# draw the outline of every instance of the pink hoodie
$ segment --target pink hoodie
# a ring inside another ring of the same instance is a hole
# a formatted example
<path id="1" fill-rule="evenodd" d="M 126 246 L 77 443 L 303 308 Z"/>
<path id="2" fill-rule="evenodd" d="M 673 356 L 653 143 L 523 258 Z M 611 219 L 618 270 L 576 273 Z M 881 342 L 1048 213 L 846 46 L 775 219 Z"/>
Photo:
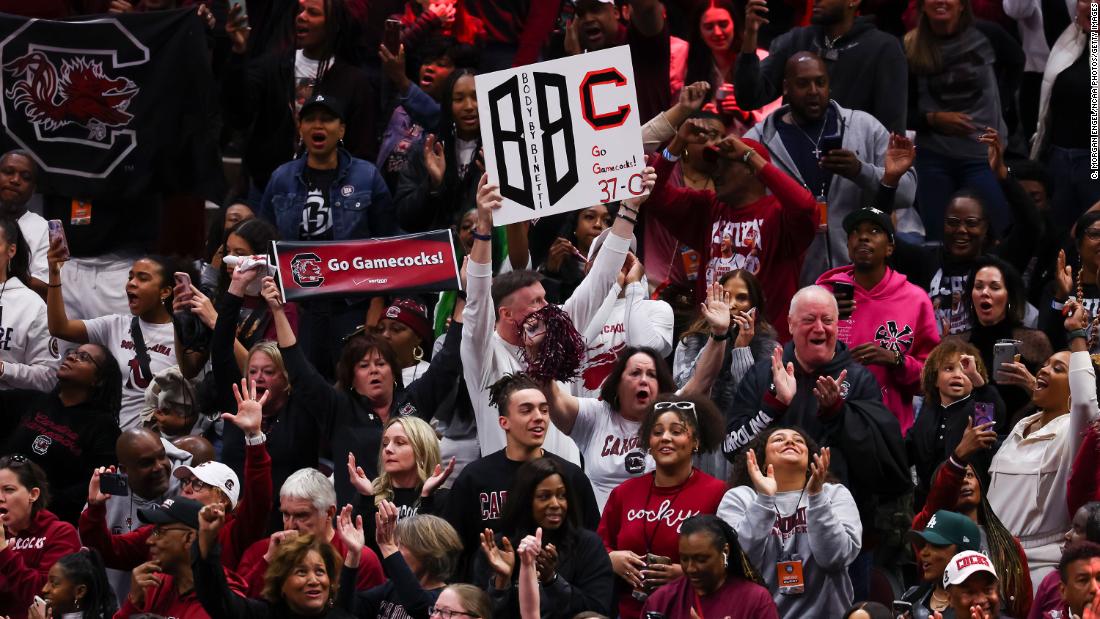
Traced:
<path id="1" fill-rule="evenodd" d="M 901 367 L 872 364 L 867 367 L 880 383 L 883 402 L 898 418 L 903 436 L 914 422 L 913 396 L 919 393 L 922 367 L 929 353 L 941 340 L 931 301 L 926 291 L 908 282 L 905 276 L 887 267 L 885 276 L 874 289 L 869 291 L 856 284 L 853 277 L 853 266 L 849 265 L 827 271 L 816 282 L 831 290 L 832 283 L 841 282 L 854 285 L 856 308 L 851 317 L 838 323 L 838 340 L 853 348 L 868 342 L 876 342 L 882 347 L 903 353 L 904 363 Z"/>

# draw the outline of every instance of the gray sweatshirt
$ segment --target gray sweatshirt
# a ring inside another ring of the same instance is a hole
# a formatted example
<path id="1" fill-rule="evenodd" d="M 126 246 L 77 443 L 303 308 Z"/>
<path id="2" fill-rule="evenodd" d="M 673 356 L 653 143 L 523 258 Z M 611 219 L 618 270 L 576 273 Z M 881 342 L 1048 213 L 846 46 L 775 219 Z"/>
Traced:
<path id="1" fill-rule="evenodd" d="M 796 492 L 782 492 L 773 497 L 760 494 L 750 487 L 740 486 L 727 491 L 718 509 L 717 515 L 731 525 L 749 559 L 760 571 L 782 617 L 834 619 L 843 615 L 854 599 L 853 587 L 847 569 L 861 551 L 862 527 L 856 505 L 850 492 L 843 485 L 826 483 L 821 493 L 811 496 Z M 802 594 L 785 594 L 778 591 L 777 563 L 792 560 L 795 555 L 801 559 L 805 588 Z"/>

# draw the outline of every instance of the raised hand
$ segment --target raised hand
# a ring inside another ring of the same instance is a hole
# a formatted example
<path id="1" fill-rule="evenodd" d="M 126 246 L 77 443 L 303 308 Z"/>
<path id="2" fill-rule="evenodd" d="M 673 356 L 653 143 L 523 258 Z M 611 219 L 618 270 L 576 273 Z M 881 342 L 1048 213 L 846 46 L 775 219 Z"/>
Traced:
<path id="1" fill-rule="evenodd" d="M 766 474 L 762 474 L 758 464 L 755 452 L 751 449 L 746 452 L 746 458 L 747 470 L 754 487 L 758 493 L 772 497 L 777 493 L 777 482 L 774 476 L 774 469 L 773 465 L 769 464 L 766 470 Z"/>
<path id="2" fill-rule="evenodd" d="M 454 3 L 448 2 L 436 2 L 432 1 L 428 7 L 429 11 L 437 16 L 440 20 L 445 28 L 450 28 L 455 20 L 456 14 L 456 9 Z"/>
<path id="3" fill-rule="evenodd" d="M 244 54 L 247 50 L 247 45 L 251 29 L 248 23 L 248 18 L 244 11 L 243 4 L 231 4 L 226 25 L 226 33 L 231 43 L 231 51 L 236 54 Z"/>
<path id="4" fill-rule="evenodd" d="M 503 201 L 497 185 L 489 183 L 487 174 L 483 174 L 479 182 L 476 201 L 477 209 L 477 220 L 476 231 L 483 234 L 490 234 L 492 230 L 493 211 L 502 207 Z"/>
<path id="5" fill-rule="evenodd" d="M 217 502 L 203 507 L 199 513 L 198 545 L 201 556 L 207 558 L 211 549 L 217 544 L 219 533 L 225 523 L 225 515 L 223 506 Z"/>
<path id="6" fill-rule="evenodd" d="M 396 539 L 396 525 L 398 517 L 398 509 L 391 501 L 383 501 L 377 505 L 375 538 L 376 543 L 383 558 L 390 556 L 399 551 Z"/>
<path id="7" fill-rule="evenodd" d="M 228 290 L 232 295 L 243 297 L 245 296 L 245 291 L 261 274 L 261 269 L 253 267 L 248 269 L 234 268 L 231 277 L 231 281 Z"/>
<path id="8" fill-rule="evenodd" d="M 789 405 L 795 396 L 797 389 L 797 383 L 794 373 L 794 368 L 793 363 L 789 362 L 784 366 L 782 357 L 783 353 L 782 347 L 778 346 L 773 350 L 772 359 L 772 381 L 775 388 L 775 396 L 778 401 L 785 405 Z"/>
<path id="9" fill-rule="evenodd" d="M 1004 145 L 1001 140 L 997 130 L 991 127 L 986 127 L 985 132 L 978 137 L 978 141 L 987 145 L 987 157 L 990 168 L 1001 181 L 1007 178 L 1008 172 L 1007 167 L 1004 162 Z"/>
<path id="10" fill-rule="evenodd" d="M 221 418 L 232 423 L 242 430 L 247 437 L 259 435 L 261 431 L 263 405 L 268 399 L 270 392 L 265 391 L 262 396 L 257 397 L 256 380 L 251 380 L 251 390 L 246 379 L 242 377 L 240 387 L 235 382 L 232 387 L 237 404 L 237 414 L 222 413 Z"/>
<path id="11" fill-rule="evenodd" d="M 542 550 L 542 527 L 537 527 L 535 535 L 527 535 L 521 542 L 518 548 L 517 553 L 520 558 L 522 566 L 528 569 L 534 568 L 539 555 Z"/>
<path id="12" fill-rule="evenodd" d="M 580 43 L 579 30 L 579 20 L 574 18 L 565 25 L 564 32 L 564 39 L 563 41 L 565 54 L 570 56 L 577 55 L 583 51 Z"/>
<path id="13" fill-rule="evenodd" d="M 556 572 L 558 553 L 555 545 L 551 543 L 545 545 L 539 553 L 536 561 L 536 565 L 538 573 L 538 580 L 547 585 L 553 578 Z"/>
<path id="14" fill-rule="evenodd" d="M 829 447 L 823 447 L 819 454 L 814 454 L 810 465 L 811 471 L 811 476 L 808 482 L 807 488 L 809 495 L 813 496 L 818 494 L 822 491 L 829 468 L 831 457 L 831 452 Z"/>
<path id="15" fill-rule="evenodd" d="M 656 183 L 657 177 L 655 169 L 648 165 L 642 172 L 643 191 L 643 195 L 627 199 L 622 201 L 622 205 L 632 208 L 636 210 L 647 200 L 649 195 Z"/>
<path id="16" fill-rule="evenodd" d="M 737 336 L 734 343 L 734 348 L 741 348 L 748 347 L 752 341 L 755 335 L 755 308 L 751 308 L 748 313 L 739 310 L 732 313 L 731 318 L 734 324 L 738 329 Z"/>
<path id="17" fill-rule="evenodd" d="M 900 179 L 912 166 L 915 160 L 916 148 L 912 141 L 904 135 L 891 134 L 884 159 L 884 171 L 882 183 L 890 187 L 896 187 Z"/>
<path id="18" fill-rule="evenodd" d="M 265 276 L 262 281 L 261 295 L 267 303 L 272 312 L 283 311 L 284 307 L 284 300 L 274 277 L 270 276 Z"/>
<path id="19" fill-rule="evenodd" d="M 1074 279 L 1072 266 L 1067 264 L 1066 255 L 1064 250 L 1059 250 L 1054 276 L 1055 288 L 1055 298 L 1059 300 L 1068 299 L 1074 292 Z"/>
<path id="20" fill-rule="evenodd" d="M 190 289 L 190 300 L 184 302 L 189 310 L 198 317 L 203 324 L 209 328 L 213 329 L 218 318 L 218 314 L 211 300 L 197 288 L 191 284 Z"/>
<path id="21" fill-rule="evenodd" d="M 336 525 L 337 531 L 347 550 L 347 554 L 345 560 L 350 562 L 359 557 L 365 544 L 365 537 L 362 516 L 355 516 L 353 521 L 354 507 L 347 503 L 338 515 Z"/>
<path id="22" fill-rule="evenodd" d="M 990 448 L 996 443 L 997 435 L 993 428 L 996 422 L 990 422 L 976 426 L 973 423 L 973 416 L 967 420 L 967 425 L 963 435 L 953 453 L 956 459 L 965 462 L 978 451 Z"/>
<path id="23" fill-rule="evenodd" d="M 767 6 L 767 0 L 749 0 L 746 6 L 745 24 L 744 26 L 746 33 L 757 34 L 761 26 L 769 23 L 767 17 L 769 10 Z"/>
<path id="24" fill-rule="evenodd" d="M 268 548 L 263 558 L 269 564 L 273 561 L 280 545 L 296 539 L 298 535 L 298 531 L 294 530 L 286 530 L 273 533 L 269 538 L 269 543 Z"/>
<path id="25" fill-rule="evenodd" d="M 820 409 L 829 409 L 833 407 L 837 404 L 838 400 L 842 399 L 841 392 L 841 385 L 844 381 L 847 375 L 847 371 L 845 368 L 840 374 L 838 378 L 834 379 L 830 376 L 824 375 L 819 377 L 813 392 L 818 401 Z"/>
<path id="26" fill-rule="evenodd" d="M 424 165 L 429 177 L 432 189 L 437 189 L 442 186 L 446 169 L 446 157 L 443 143 L 439 140 L 435 134 L 429 134 L 425 141 L 423 151 Z"/>
<path id="27" fill-rule="evenodd" d="M 970 381 L 974 389 L 980 388 L 986 384 L 985 380 L 977 369 L 977 365 L 973 355 L 968 355 L 964 354 L 960 356 L 960 367 L 964 374 Z"/>
<path id="28" fill-rule="evenodd" d="M 363 496 L 373 496 L 374 492 L 372 481 L 366 475 L 363 469 L 356 464 L 356 458 L 353 452 L 348 452 L 348 458 L 347 465 L 350 481 L 354 488 Z"/>
<path id="29" fill-rule="evenodd" d="M 701 305 L 701 313 L 710 328 L 713 335 L 720 336 L 728 333 L 731 321 L 729 300 L 731 295 L 719 284 L 715 282 L 708 288 L 706 302 Z"/>
<path id="30" fill-rule="evenodd" d="M 512 545 L 506 536 L 501 538 L 500 546 L 496 545 L 495 537 L 491 529 L 486 528 L 481 534 L 481 549 L 490 567 L 493 571 L 497 589 L 505 589 L 510 583 L 512 574 L 515 564 L 515 555 Z"/>
<path id="31" fill-rule="evenodd" d="M 397 91 L 403 95 L 407 93 L 411 82 L 408 78 L 405 72 L 406 62 L 405 49 L 404 45 L 400 45 L 396 54 L 390 51 L 385 44 L 379 45 L 379 55 L 381 62 L 383 72 L 386 77 L 394 86 Z"/>
<path id="32" fill-rule="evenodd" d="M 678 104 L 693 113 L 700 111 L 705 101 L 710 85 L 707 81 L 698 81 L 682 87 L 678 100 Z"/>
<path id="33" fill-rule="evenodd" d="M 1066 303 L 1063 309 L 1063 314 L 1065 315 L 1064 328 L 1068 332 L 1080 329 L 1087 329 L 1089 325 L 1089 313 L 1079 301 L 1071 298 Z"/>
<path id="34" fill-rule="evenodd" d="M 453 456 L 444 468 L 441 463 L 437 463 L 432 474 L 423 482 L 421 497 L 427 497 L 434 493 L 449 477 L 453 473 L 456 463 L 456 458 Z"/>
<path id="35" fill-rule="evenodd" d="M 89 488 L 87 501 L 89 505 L 100 505 L 106 502 L 112 496 L 102 492 L 100 486 L 100 475 L 104 473 L 116 473 L 117 469 L 114 465 L 106 467 L 99 467 L 94 470 L 89 483 Z"/>

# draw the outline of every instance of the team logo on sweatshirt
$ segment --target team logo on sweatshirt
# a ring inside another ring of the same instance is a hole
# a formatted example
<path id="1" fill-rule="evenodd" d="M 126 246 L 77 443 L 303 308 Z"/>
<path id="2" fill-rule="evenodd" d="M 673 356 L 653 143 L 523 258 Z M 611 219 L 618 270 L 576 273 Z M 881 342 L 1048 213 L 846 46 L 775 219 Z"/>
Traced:
<path id="1" fill-rule="evenodd" d="M 914 331 L 910 325 L 905 325 L 900 329 L 895 321 L 891 320 L 878 327 L 875 337 L 880 346 L 894 352 L 905 352 L 909 350 L 913 343 Z"/>
<path id="2" fill-rule="evenodd" d="M 52 444 L 53 440 L 52 438 L 46 435 L 38 435 L 34 440 L 31 447 L 36 454 L 45 455 Z"/>

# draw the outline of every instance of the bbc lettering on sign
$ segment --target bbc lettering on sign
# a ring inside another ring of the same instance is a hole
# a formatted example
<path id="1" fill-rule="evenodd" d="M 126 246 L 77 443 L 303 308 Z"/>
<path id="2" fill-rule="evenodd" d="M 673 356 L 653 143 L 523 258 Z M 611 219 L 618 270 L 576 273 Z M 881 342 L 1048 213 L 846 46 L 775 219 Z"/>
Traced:
<path id="1" fill-rule="evenodd" d="M 635 197 L 645 193 L 641 170 L 645 167 L 633 70 L 628 45 L 614 48 L 477 76 L 476 81 L 485 163 L 490 182 L 499 186 L 504 205 L 494 216 L 494 224 L 501 225 Z"/>

